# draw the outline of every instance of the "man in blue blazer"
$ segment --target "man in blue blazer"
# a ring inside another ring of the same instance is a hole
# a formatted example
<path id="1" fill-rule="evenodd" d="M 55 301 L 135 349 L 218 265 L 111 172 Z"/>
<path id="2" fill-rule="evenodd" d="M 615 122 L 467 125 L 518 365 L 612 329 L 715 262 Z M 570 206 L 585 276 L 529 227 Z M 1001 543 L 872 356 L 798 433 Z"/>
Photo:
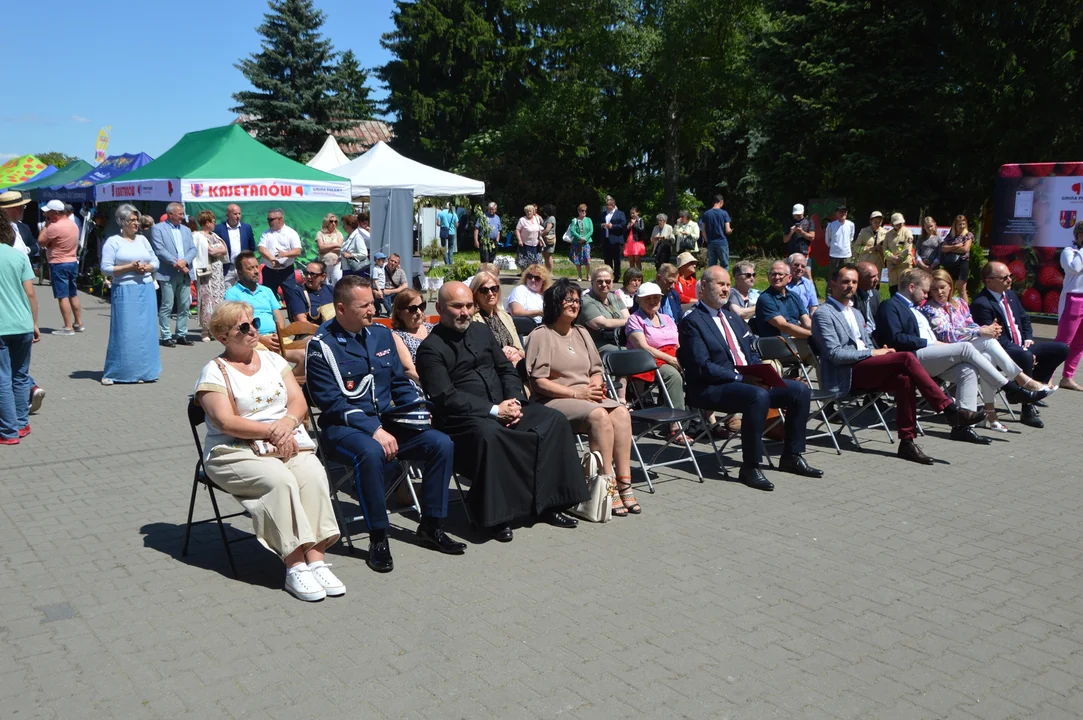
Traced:
<path id="1" fill-rule="evenodd" d="M 1006 265 L 999 262 L 990 262 L 983 267 L 981 272 L 984 288 L 974 299 L 970 306 L 972 316 L 977 325 L 984 326 L 999 323 L 1002 332 L 997 339 L 1014 362 L 1020 366 L 1021 370 L 1032 378 L 1048 385 L 1056 368 L 1064 362 L 1069 352 L 1068 344 L 1054 341 L 1043 341 L 1035 342 L 1031 322 L 1018 297 L 1011 289 L 1012 277 Z M 1021 422 L 1034 428 L 1043 428 L 1044 424 L 1035 405 L 1026 402 L 1022 407 Z"/>
<path id="2" fill-rule="evenodd" d="M 256 246 L 251 225 L 241 222 L 242 214 L 241 208 L 236 204 L 229 204 L 226 210 L 226 220 L 216 225 L 213 231 L 224 240 L 229 248 L 229 261 L 223 264 L 223 272 L 226 276 L 227 287 L 236 283 L 236 272 L 234 265 L 238 254 L 245 251 L 256 252 Z"/>
<path id="3" fill-rule="evenodd" d="M 190 272 L 196 253 L 191 231 L 183 224 L 184 210 L 180 202 L 171 202 L 166 209 L 167 219 L 151 228 L 151 245 L 160 262 L 156 275 L 161 293 L 159 312 L 160 345 L 172 348 L 178 344 L 188 346 L 193 344 L 187 337 L 188 320 L 191 303 L 191 281 Z M 170 318 L 171 314 L 176 314 L 176 332 L 173 336 L 170 331 Z"/>
<path id="4" fill-rule="evenodd" d="M 606 196 L 606 207 L 601 216 L 599 225 L 603 247 L 604 262 L 612 268 L 614 275 L 613 280 L 615 284 L 620 282 L 621 270 L 621 261 L 623 254 L 623 246 L 626 240 L 627 228 L 627 219 L 624 213 L 618 209 L 613 196 Z"/>
<path id="5" fill-rule="evenodd" d="M 422 519 L 416 534 L 420 543 L 449 554 L 462 554 L 466 546 L 449 538 L 440 527 L 447 515 L 448 489 L 454 458 L 454 445 L 447 435 L 426 425 L 410 428 L 388 420 L 388 410 L 419 404 L 424 399 L 406 376 L 389 329 L 373 323 L 375 305 L 369 280 L 348 275 L 337 282 L 334 293 L 336 317 L 322 325 L 307 346 L 306 367 L 308 392 L 321 411 L 319 419 L 324 447 L 354 470 L 359 500 L 370 531 L 370 548 L 367 563 L 375 572 L 392 572 L 393 562 L 387 539 L 389 524 L 386 506 L 384 478 L 385 464 L 400 459 L 424 462 L 421 504 Z"/>
<path id="6" fill-rule="evenodd" d="M 768 491 L 774 488 L 759 469 L 762 456 L 762 438 L 769 408 L 785 409 L 785 438 L 779 470 L 807 477 L 822 477 L 824 472 L 809 466 L 803 457 L 806 430 L 810 409 L 811 390 L 801 382 L 785 380 L 785 387 L 765 388 L 741 373 L 743 366 L 759 364 L 760 360 L 752 345 L 753 335 L 744 321 L 726 307 L 730 290 L 730 276 L 724 268 L 714 265 L 705 271 L 698 288 L 699 301 L 679 323 L 678 359 L 685 372 L 687 404 L 691 407 L 721 411 L 727 413 L 742 413 L 742 461 L 738 480 L 753 488 Z"/>

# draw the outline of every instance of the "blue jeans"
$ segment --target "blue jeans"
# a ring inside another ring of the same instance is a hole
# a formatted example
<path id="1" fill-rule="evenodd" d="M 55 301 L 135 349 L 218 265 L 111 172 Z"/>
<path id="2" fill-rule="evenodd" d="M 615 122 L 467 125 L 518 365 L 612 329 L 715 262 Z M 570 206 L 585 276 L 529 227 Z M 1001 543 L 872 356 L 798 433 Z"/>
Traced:
<path id="1" fill-rule="evenodd" d="M 158 312 L 160 340 L 167 340 L 174 336 L 170 332 L 171 320 L 171 314 L 175 313 L 177 317 L 175 337 L 183 337 L 187 335 L 191 297 L 190 279 L 188 273 L 178 273 L 171 278 L 158 281 L 161 294 L 161 300 Z"/>
<path id="2" fill-rule="evenodd" d="M 457 236 L 453 234 L 443 241 L 446 243 L 445 252 L 445 264 L 449 266 L 453 265 L 455 253 L 457 248 Z"/>
<path id="3" fill-rule="evenodd" d="M 18 431 L 29 425 L 29 398 L 32 382 L 28 373 L 30 362 L 33 333 L 0 336 L 0 438 L 9 439 L 18 438 Z"/>
<path id="4" fill-rule="evenodd" d="M 728 269 L 729 261 L 729 249 L 728 240 L 723 239 L 721 240 L 715 240 L 708 243 L 708 266 L 720 265 L 722 267 Z"/>

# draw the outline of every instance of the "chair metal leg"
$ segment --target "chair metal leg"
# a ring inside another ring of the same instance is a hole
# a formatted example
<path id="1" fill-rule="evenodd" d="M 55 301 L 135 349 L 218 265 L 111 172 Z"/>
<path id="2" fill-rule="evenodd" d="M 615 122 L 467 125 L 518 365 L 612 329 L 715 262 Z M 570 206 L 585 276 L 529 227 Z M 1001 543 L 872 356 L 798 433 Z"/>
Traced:
<path id="1" fill-rule="evenodd" d="M 354 553 L 354 546 L 352 540 L 352 534 L 345 519 L 345 515 L 342 509 L 341 503 L 337 492 L 331 492 L 331 498 L 332 504 L 340 530 L 340 540 L 344 538 L 350 553 Z"/>
<path id="2" fill-rule="evenodd" d="M 476 531 L 478 530 L 478 526 L 473 518 L 469 508 L 466 496 L 463 490 L 459 479 L 457 473 L 453 473 L 452 477 L 456 485 L 460 497 L 460 501 L 462 504 L 471 528 Z"/>
<path id="3" fill-rule="evenodd" d="M 211 501 L 218 527 L 219 528 L 223 544 L 232 573 L 235 579 L 238 578 L 238 575 L 230 548 L 230 544 L 227 538 L 219 509 L 213 489 L 209 484 L 207 488 Z"/>
<path id="4" fill-rule="evenodd" d="M 186 557 L 188 550 L 193 518 L 195 501 L 199 486 L 198 473 L 197 469 L 193 485 L 190 502 L 189 511 L 187 519 L 185 535 L 182 551 L 182 557 Z"/>

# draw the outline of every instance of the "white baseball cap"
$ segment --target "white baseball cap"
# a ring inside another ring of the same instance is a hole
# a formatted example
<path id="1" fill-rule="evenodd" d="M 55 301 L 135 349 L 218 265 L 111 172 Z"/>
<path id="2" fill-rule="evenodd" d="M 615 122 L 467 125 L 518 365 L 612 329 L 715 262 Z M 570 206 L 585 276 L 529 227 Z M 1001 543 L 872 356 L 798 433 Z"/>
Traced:
<path id="1" fill-rule="evenodd" d="M 652 296 L 660 296 L 663 294 L 659 285 L 651 282 L 646 282 L 641 284 L 637 291 L 636 296 L 638 298 L 642 298 Z"/>
<path id="2" fill-rule="evenodd" d="M 56 199 L 53 199 L 48 202 L 41 208 L 42 212 L 56 211 L 57 212 L 65 212 L 65 208 L 64 203 Z"/>
<path id="3" fill-rule="evenodd" d="M 796 215 L 799 214 L 804 214 L 805 209 L 802 204 L 795 204 L 793 207 L 792 214 Z"/>

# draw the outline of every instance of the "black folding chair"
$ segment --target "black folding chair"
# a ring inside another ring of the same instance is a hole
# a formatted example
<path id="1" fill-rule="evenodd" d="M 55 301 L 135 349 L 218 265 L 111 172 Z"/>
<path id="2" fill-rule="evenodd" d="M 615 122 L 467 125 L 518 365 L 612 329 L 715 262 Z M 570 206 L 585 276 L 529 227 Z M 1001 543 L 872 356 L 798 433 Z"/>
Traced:
<path id="1" fill-rule="evenodd" d="M 878 401 L 886 394 L 882 392 L 871 392 L 855 394 L 852 392 L 846 395 L 835 393 L 830 401 L 833 405 L 834 410 L 830 413 L 813 429 L 814 434 L 822 427 L 829 427 L 830 421 L 837 417 L 842 420 L 859 451 L 862 449 L 852 424 L 860 415 L 871 409 L 876 415 L 879 421 L 867 426 L 862 426 L 862 429 L 883 428 L 890 444 L 895 444 L 895 439 L 879 407 Z M 814 337 L 809 337 L 809 347 L 814 357 L 819 363 L 820 353 L 819 347 Z M 801 368 L 806 381 L 811 382 L 803 362 Z M 853 415 L 847 415 L 846 406 L 856 409 Z M 829 392 L 823 389 L 821 384 L 820 389 Z"/>
<path id="2" fill-rule="evenodd" d="M 527 317 L 513 316 L 512 318 L 515 329 L 521 340 L 525 344 L 526 337 L 538 327 L 538 323 L 533 318 Z"/>
<path id="3" fill-rule="evenodd" d="M 814 388 L 798 350 L 790 337 L 783 335 L 771 337 L 758 337 L 755 342 L 755 348 L 761 360 L 778 362 L 782 367 L 798 369 L 805 381 L 810 386 L 812 402 L 816 403 L 816 413 L 821 416 L 826 432 L 810 436 L 806 434 L 806 441 L 823 437 L 829 437 L 838 454 L 843 454 L 824 410 L 824 403 L 836 401 L 836 393 Z"/>
<path id="4" fill-rule="evenodd" d="M 630 411 L 632 421 L 646 424 L 647 429 L 632 438 L 632 447 L 646 479 L 650 494 L 655 492 L 649 471 L 655 468 L 691 462 L 701 483 L 704 479 L 693 448 L 684 431 L 687 424 L 700 416 L 697 411 L 674 407 L 667 391 L 657 372 L 657 364 L 653 356 L 641 349 L 630 349 L 622 351 L 606 353 L 602 358 L 607 386 L 612 397 L 616 397 L 616 380 L 655 370 L 655 381 L 647 388 L 656 388 L 664 400 L 664 406 L 643 407 L 643 395 L 633 388 L 638 407 Z M 661 426 L 668 430 L 673 423 L 679 427 L 678 433 L 687 451 L 687 457 L 661 462 L 655 462 L 659 456 L 673 441 L 673 437 L 667 437 L 666 442 L 652 455 L 650 463 L 644 461 L 638 442 L 645 436 Z"/>
<path id="5" fill-rule="evenodd" d="M 197 428 L 205 422 L 205 411 L 197 403 L 194 397 L 190 397 L 187 404 L 188 419 L 198 455 L 198 459 L 195 468 L 189 509 L 182 552 L 182 558 L 187 556 L 192 526 L 213 522 L 217 523 L 233 577 L 238 577 L 230 547 L 232 543 L 255 538 L 254 534 L 245 534 L 240 537 L 229 539 L 226 534 L 223 520 L 249 515 L 243 510 L 231 514 L 221 515 L 215 495 L 215 487 L 205 472 L 203 461 L 203 449 Z M 202 485 L 206 488 L 214 511 L 214 517 L 193 522 L 194 506 L 198 489 Z"/>

